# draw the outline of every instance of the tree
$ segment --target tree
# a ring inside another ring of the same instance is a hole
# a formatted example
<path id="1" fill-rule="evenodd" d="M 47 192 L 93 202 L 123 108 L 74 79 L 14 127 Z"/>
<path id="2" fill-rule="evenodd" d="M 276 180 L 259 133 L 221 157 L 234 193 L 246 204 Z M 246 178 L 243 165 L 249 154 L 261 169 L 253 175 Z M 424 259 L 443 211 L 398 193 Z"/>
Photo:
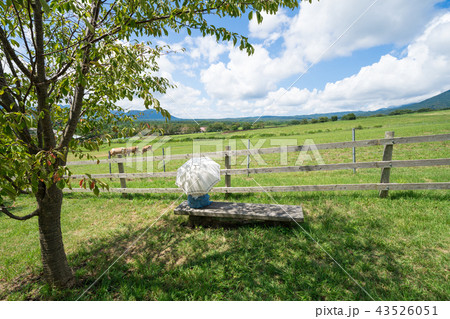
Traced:
<path id="1" fill-rule="evenodd" d="M 241 124 L 237 122 L 233 122 L 235 123 L 232 123 L 231 128 L 231 130 L 236 131 L 239 129 L 240 125 Z"/>
<path id="2" fill-rule="evenodd" d="M 221 122 L 216 122 L 209 125 L 208 124 L 207 131 L 210 132 L 218 132 L 223 131 L 224 127 L 224 124 Z"/>
<path id="3" fill-rule="evenodd" d="M 319 117 L 319 122 L 323 123 L 324 122 L 328 122 L 329 120 L 329 118 L 327 117 Z"/>
<path id="4" fill-rule="evenodd" d="M 308 124 L 308 120 L 307 119 L 303 119 L 300 121 L 301 122 L 299 123 L 303 125 Z"/>
<path id="5" fill-rule="evenodd" d="M 338 120 L 338 116 L 334 115 L 336 116 L 332 116 L 331 119 L 331 121 L 337 121 Z"/>
<path id="6" fill-rule="evenodd" d="M 252 128 L 252 124 L 248 122 L 243 122 L 242 125 L 243 130 L 250 130 Z"/>
<path id="7" fill-rule="evenodd" d="M 212 14 L 221 17 L 240 17 L 248 13 L 249 20 L 255 15 L 258 22 L 262 21 L 261 12 L 276 13 L 280 7 L 298 8 L 298 1 L 283 0 L 217 1 L 141 1 L 133 0 L 113 1 L 95 0 L 73 1 L 41 0 L 7 0 L 0 3 L 0 124 L 0 210 L 17 221 L 38 217 L 41 252 L 44 276 L 50 284 L 63 287 L 71 285 L 75 280 L 67 261 L 62 238 L 60 219 L 63 197 L 62 188 L 71 186 L 70 172 L 65 165 L 68 153 L 74 154 L 77 158 L 92 157 L 81 150 L 96 150 L 103 141 L 99 138 L 81 140 L 73 138 L 75 131 L 88 132 L 102 123 L 113 125 L 130 119 L 111 111 L 122 109 L 115 103 L 125 98 L 132 99 L 136 96 L 142 98 L 146 108 L 152 107 L 169 119 L 169 113 L 162 108 L 153 93 L 164 94 L 171 85 L 167 79 L 157 76 L 159 55 L 168 53 L 171 48 L 131 41 L 134 36 L 156 38 L 186 29 L 189 36 L 195 28 L 204 36 L 215 36 L 217 40 L 230 41 L 249 54 L 254 50 L 245 37 L 209 23 L 207 17 Z M 14 199 L 22 193 L 28 188 L 35 196 L 37 207 L 33 212 L 25 216 L 16 216 L 7 205 L 6 198 Z M 91 189 L 96 194 L 107 185 L 99 181 L 88 178 L 81 181 L 80 186 Z"/>
<path id="8" fill-rule="evenodd" d="M 298 125 L 302 122 L 299 120 L 294 119 L 294 120 L 289 121 L 289 124 L 292 125 Z"/>
<path id="9" fill-rule="evenodd" d="M 356 119 L 356 115 L 354 113 L 351 113 L 347 114 L 341 117 L 343 118 L 340 119 L 345 120 L 354 120 Z"/>
<path id="10" fill-rule="evenodd" d="M 259 129 L 261 129 L 265 127 L 265 123 L 261 121 L 260 121 L 254 124 L 255 129 L 256 128 Z"/>

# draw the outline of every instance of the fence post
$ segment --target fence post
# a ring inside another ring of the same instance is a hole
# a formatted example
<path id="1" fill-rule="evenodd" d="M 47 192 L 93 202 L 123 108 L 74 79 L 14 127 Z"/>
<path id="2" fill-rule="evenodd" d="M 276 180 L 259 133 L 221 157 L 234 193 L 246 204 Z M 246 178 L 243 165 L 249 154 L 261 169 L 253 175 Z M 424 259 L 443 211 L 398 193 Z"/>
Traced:
<path id="1" fill-rule="evenodd" d="M 165 172 L 166 171 L 165 162 L 165 153 L 164 148 L 162 148 L 162 152 L 163 162 L 163 171 Z"/>
<path id="2" fill-rule="evenodd" d="M 118 169 L 119 173 L 124 173 L 124 166 L 122 162 L 119 162 L 118 165 Z M 126 178 L 120 178 L 120 180 L 121 188 L 126 188 Z M 123 155 L 119 154 L 117 156 L 119 159 L 123 157 L 121 156 Z M 125 197 L 126 195 L 126 193 L 122 193 L 122 196 Z"/>
<path id="3" fill-rule="evenodd" d="M 353 163 L 356 163 L 356 149 L 354 146 L 352 150 L 353 159 Z M 352 141 L 356 141 L 355 134 L 355 130 L 357 129 L 353 128 L 352 129 Z M 353 173 L 356 174 L 356 168 L 353 168 Z"/>
<path id="4" fill-rule="evenodd" d="M 248 154 L 247 157 L 247 167 L 248 171 L 247 175 L 249 176 L 250 160 L 250 154 Z M 248 150 L 250 149 L 250 139 L 248 139 L 247 151 Z"/>
<path id="5" fill-rule="evenodd" d="M 225 168 L 227 169 L 231 169 L 229 152 L 231 148 L 230 146 L 226 146 L 225 149 L 227 151 L 225 154 Z M 231 187 L 231 175 L 229 175 L 228 172 L 225 176 L 225 186 L 227 187 Z M 227 198 L 229 197 L 229 193 L 225 193 L 225 198 Z"/>
<path id="6" fill-rule="evenodd" d="M 109 161 L 109 173 L 111 176 L 112 172 L 111 161 L 110 163 Z M 111 158 L 111 154 L 109 150 L 108 152 L 108 160 L 112 159 Z M 112 178 L 110 178 L 110 181 L 112 181 Z"/>
<path id="7" fill-rule="evenodd" d="M 384 149 L 382 161 L 390 161 L 392 160 L 393 148 L 393 142 L 384 146 Z M 382 168 L 380 183 L 389 183 L 390 179 L 390 173 L 391 169 L 390 167 L 389 167 Z M 381 198 L 386 198 L 388 195 L 389 190 L 381 190 L 379 194 L 380 199 Z M 385 139 L 394 138 L 394 132 L 392 131 L 389 131 L 385 132 Z"/>

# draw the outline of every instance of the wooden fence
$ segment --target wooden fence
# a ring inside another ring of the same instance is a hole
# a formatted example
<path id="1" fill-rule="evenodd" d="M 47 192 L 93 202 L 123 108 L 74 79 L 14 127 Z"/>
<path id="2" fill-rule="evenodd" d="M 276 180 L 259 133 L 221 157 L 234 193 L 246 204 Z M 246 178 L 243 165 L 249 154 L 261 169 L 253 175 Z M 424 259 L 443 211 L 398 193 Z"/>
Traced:
<path id="1" fill-rule="evenodd" d="M 389 183 L 391 168 L 408 167 L 439 166 L 450 165 L 450 158 L 411 160 L 392 160 L 393 148 L 395 144 L 403 144 L 445 141 L 450 140 L 450 134 L 407 137 L 394 137 L 394 132 L 386 132 L 384 139 L 378 139 L 331 143 L 315 144 L 315 147 L 319 150 L 350 148 L 376 146 L 384 146 L 383 159 L 379 161 L 298 166 L 267 167 L 231 169 L 230 156 L 265 154 L 271 154 L 285 152 L 301 152 L 311 146 L 305 145 L 256 149 L 230 150 L 228 145 L 224 151 L 203 153 L 201 155 L 214 158 L 225 157 L 225 169 L 221 169 L 221 174 L 225 176 L 225 187 L 214 187 L 211 192 L 228 193 L 275 192 L 331 191 L 380 190 L 380 197 L 387 197 L 389 190 L 414 190 L 437 189 L 450 189 L 450 182 L 420 183 Z M 243 187 L 231 187 L 231 175 L 270 173 L 325 171 L 349 169 L 366 169 L 369 168 L 381 168 L 380 183 L 317 185 L 273 186 Z M 119 178 L 121 182 L 121 188 L 112 188 L 109 192 L 122 193 L 181 193 L 182 189 L 176 188 L 126 188 L 126 179 L 130 179 L 162 177 L 176 177 L 176 171 L 147 173 L 124 173 L 123 163 L 157 161 L 165 160 L 164 156 L 151 156 L 147 157 L 139 157 L 121 158 L 93 161 L 76 161 L 67 163 L 68 166 L 79 165 L 91 165 L 99 163 L 118 163 L 119 173 L 101 174 L 91 174 L 91 178 Z M 187 159 L 200 155 L 195 154 L 175 154 L 170 156 L 170 160 Z M 70 192 L 89 192 L 89 190 L 75 188 Z M 82 173 L 81 175 L 71 175 L 75 179 L 88 177 Z"/>

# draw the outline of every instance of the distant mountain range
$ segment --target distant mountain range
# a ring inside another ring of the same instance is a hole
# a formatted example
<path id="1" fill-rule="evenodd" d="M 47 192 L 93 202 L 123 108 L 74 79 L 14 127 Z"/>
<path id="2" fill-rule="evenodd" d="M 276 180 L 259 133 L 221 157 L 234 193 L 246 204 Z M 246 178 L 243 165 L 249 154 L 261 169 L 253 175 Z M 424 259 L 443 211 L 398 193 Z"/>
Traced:
<path id="1" fill-rule="evenodd" d="M 397 110 L 409 109 L 414 111 L 425 108 L 429 108 L 435 110 L 450 108 L 450 90 L 420 102 L 400 106 L 383 108 L 373 111 L 352 111 L 304 115 L 284 116 L 262 116 L 259 120 L 266 121 L 285 121 L 297 119 L 307 119 L 336 116 L 340 117 L 349 113 L 353 113 L 357 116 L 369 116 L 379 114 L 388 114 Z M 140 111 L 136 110 L 129 110 L 126 114 L 130 116 L 136 115 L 139 121 L 160 121 L 164 120 L 164 117 L 153 109 Z M 199 121 L 233 121 L 237 122 L 254 121 L 259 117 L 240 117 L 242 118 L 208 119 L 196 119 Z M 170 121 L 193 121 L 190 119 L 183 119 L 172 116 Z"/>

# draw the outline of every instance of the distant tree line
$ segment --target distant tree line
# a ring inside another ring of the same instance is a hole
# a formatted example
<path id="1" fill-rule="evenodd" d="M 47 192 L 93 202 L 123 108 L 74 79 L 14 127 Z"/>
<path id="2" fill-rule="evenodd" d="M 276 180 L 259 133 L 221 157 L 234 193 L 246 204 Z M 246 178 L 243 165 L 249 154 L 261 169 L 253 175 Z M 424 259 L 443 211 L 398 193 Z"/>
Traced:
<path id="1" fill-rule="evenodd" d="M 398 115 L 414 113 L 421 113 L 433 111 L 433 109 L 431 108 L 423 108 L 416 110 L 404 109 L 396 110 L 389 113 L 388 115 L 392 116 L 393 115 Z"/>
<path id="2" fill-rule="evenodd" d="M 294 120 L 289 121 L 289 125 L 302 125 L 309 124 L 322 123 L 332 121 L 337 121 L 339 117 L 335 115 L 330 117 L 323 116 L 318 118 L 313 118 L 309 120 L 308 119 Z M 350 113 L 341 117 L 341 120 L 352 120 L 356 119 L 356 115 L 354 113 Z"/>
<path id="3" fill-rule="evenodd" d="M 301 125 L 330 122 L 341 120 L 356 120 L 357 116 L 353 113 L 349 113 L 339 117 L 336 114 L 330 117 L 322 116 L 317 118 L 307 119 L 295 119 L 288 121 L 284 120 L 272 120 L 258 121 L 254 123 L 246 121 L 231 121 L 227 120 L 214 122 L 206 120 L 201 120 L 197 122 L 183 121 L 166 122 L 160 121 L 139 121 L 122 123 L 118 126 L 111 127 L 103 123 L 98 125 L 96 128 L 89 131 L 84 131 L 78 128 L 77 133 L 85 138 L 102 137 L 108 136 L 112 138 L 128 137 L 144 131 L 151 135 L 155 132 L 159 134 L 170 135 L 174 135 L 210 132 L 224 132 L 243 131 L 272 127 L 291 125 Z M 417 110 L 403 109 L 393 111 L 387 114 L 379 113 L 368 116 L 374 117 L 391 116 L 414 113 L 420 113 L 434 111 L 432 108 L 422 108 Z M 358 116 L 358 118 L 365 118 L 366 116 Z"/>

